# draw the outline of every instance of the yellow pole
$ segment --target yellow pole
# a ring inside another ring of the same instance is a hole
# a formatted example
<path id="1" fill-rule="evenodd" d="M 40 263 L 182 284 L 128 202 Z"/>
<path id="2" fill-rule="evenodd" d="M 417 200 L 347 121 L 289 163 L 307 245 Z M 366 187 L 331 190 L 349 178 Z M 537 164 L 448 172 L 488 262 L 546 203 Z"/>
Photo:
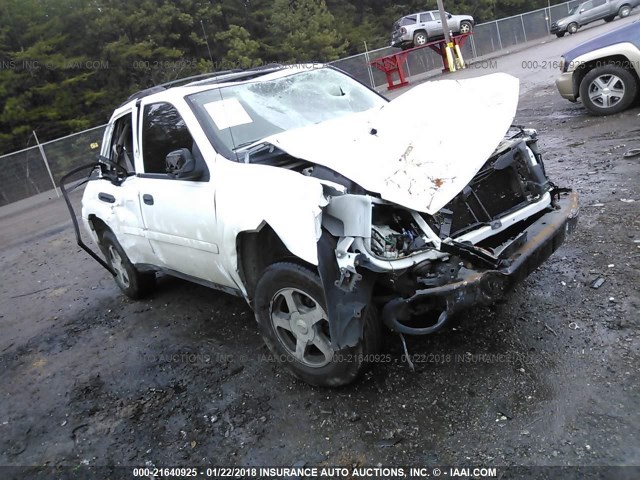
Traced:
<path id="1" fill-rule="evenodd" d="M 456 56 L 457 57 L 459 61 L 459 65 L 461 69 L 465 69 L 466 67 L 465 63 L 462 56 L 461 50 L 458 44 L 455 44 L 455 48 Z"/>
<path id="2" fill-rule="evenodd" d="M 447 62 L 450 72 L 455 72 L 456 70 L 455 62 L 452 53 L 452 43 L 448 43 L 446 47 L 445 47 Z"/>

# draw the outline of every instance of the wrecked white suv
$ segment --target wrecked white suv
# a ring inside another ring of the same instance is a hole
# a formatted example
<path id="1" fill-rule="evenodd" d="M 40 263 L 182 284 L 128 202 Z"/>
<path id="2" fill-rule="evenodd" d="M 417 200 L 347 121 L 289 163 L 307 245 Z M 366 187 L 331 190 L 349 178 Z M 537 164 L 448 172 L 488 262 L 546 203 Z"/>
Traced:
<path id="1" fill-rule="evenodd" d="M 159 271 L 244 297 L 253 309 L 268 348 L 300 378 L 314 385 L 337 386 L 353 381 L 378 349 L 383 325 L 402 334 L 427 334 L 439 330 L 459 310 L 493 302 L 547 259 L 561 244 L 578 220 L 577 194 L 555 186 L 546 176 L 534 131 L 511 126 L 516 110 L 519 87 L 517 79 L 501 73 L 470 80 L 433 82 L 417 86 L 391 102 L 339 70 L 325 66 L 309 65 L 224 73 L 170 88 L 158 87 L 134 95 L 115 111 L 106 131 L 99 161 L 91 166 L 82 202 L 82 220 L 106 258 L 106 262 L 83 243 L 76 224 L 78 243 L 109 270 L 124 293 L 135 299 L 151 291 Z M 453 122 L 435 115 L 425 115 L 414 105 L 428 105 L 432 111 L 466 111 Z M 67 197 L 68 174 L 61 183 Z"/>

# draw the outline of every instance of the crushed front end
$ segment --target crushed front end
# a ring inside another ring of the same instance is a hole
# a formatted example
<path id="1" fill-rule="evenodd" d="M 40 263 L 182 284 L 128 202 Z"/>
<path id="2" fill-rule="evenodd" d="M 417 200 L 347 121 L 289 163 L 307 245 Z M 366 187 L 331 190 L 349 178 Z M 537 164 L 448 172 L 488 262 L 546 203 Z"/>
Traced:
<path id="1" fill-rule="evenodd" d="M 323 217 L 323 225 L 335 240 L 332 245 L 335 269 L 321 273 L 328 299 L 343 309 L 329 314 L 341 330 L 337 336 L 346 345 L 357 333 L 357 311 L 370 298 L 381 306 L 383 322 L 394 331 L 409 334 L 426 334 L 438 331 L 455 313 L 473 306 L 489 304 L 504 296 L 509 289 L 536 269 L 564 242 L 565 236 L 575 228 L 579 212 L 577 194 L 567 189 L 558 188 L 548 179 L 537 146 L 537 132 L 518 128 L 516 133 L 505 139 L 468 185 L 435 214 L 431 215 L 402 207 L 373 196 L 353 194 L 332 197 Z M 330 263 L 319 257 L 320 265 Z"/>

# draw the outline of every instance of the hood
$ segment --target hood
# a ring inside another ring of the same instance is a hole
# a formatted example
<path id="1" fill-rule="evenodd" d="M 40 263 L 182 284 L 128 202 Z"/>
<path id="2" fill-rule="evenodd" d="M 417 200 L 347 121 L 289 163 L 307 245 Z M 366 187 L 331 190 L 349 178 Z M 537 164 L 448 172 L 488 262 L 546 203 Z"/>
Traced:
<path id="1" fill-rule="evenodd" d="M 631 43 L 640 49 L 640 20 L 634 22 L 598 36 L 585 42 L 570 50 L 563 55 L 565 58 L 565 65 L 569 65 L 572 61 L 581 55 L 592 51 L 621 43 Z"/>
<path id="2" fill-rule="evenodd" d="M 519 90 L 519 80 L 509 75 L 499 73 L 471 79 L 434 81 L 419 85 L 378 109 L 276 134 L 263 140 L 298 158 L 330 168 L 386 200 L 417 211 L 434 214 L 443 207 L 467 185 L 496 149 L 511 125 L 516 112 Z"/>

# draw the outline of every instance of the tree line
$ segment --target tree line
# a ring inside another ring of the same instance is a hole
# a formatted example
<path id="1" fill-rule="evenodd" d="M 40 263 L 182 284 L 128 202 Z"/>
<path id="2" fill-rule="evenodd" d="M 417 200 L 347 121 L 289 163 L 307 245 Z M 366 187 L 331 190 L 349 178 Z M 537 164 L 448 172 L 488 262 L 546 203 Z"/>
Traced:
<path id="1" fill-rule="evenodd" d="M 435 1 L 351 0 L 136 0 L 1 0 L 0 8 L 0 154 L 24 148 L 30 142 L 31 132 L 35 129 L 42 142 L 105 123 L 114 108 L 135 91 L 171 80 L 209 71 L 256 66 L 263 64 L 334 60 L 344 56 L 363 52 L 365 40 L 370 49 L 388 45 L 392 25 L 400 16 L 437 7 Z M 472 15 L 481 22 L 546 6 L 547 0 L 445 0 L 446 9 L 451 13 Z"/>

